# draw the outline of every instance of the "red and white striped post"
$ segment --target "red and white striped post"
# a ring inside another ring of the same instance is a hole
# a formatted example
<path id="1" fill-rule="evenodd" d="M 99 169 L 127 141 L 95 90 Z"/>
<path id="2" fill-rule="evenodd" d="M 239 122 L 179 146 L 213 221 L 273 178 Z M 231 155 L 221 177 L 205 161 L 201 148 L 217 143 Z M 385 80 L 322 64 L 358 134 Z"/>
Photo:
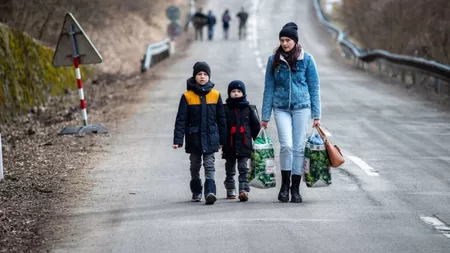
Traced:
<path id="1" fill-rule="evenodd" d="M 75 71 L 77 82 L 80 100 L 80 106 L 82 113 L 82 115 L 84 126 L 87 126 L 88 124 L 87 112 L 86 107 L 86 103 L 84 98 L 83 83 L 81 77 L 81 72 L 79 66 L 79 56 L 74 56 L 73 59 Z"/>
<path id="2" fill-rule="evenodd" d="M 85 103 L 83 88 L 81 76 L 81 72 L 79 68 L 80 61 L 80 57 L 77 38 L 76 37 L 76 33 L 75 28 L 73 24 L 71 24 L 69 30 L 69 34 L 72 42 L 73 54 L 73 59 L 75 71 L 77 82 L 80 100 L 80 108 L 82 112 L 82 115 L 84 126 L 87 126 L 88 124 L 86 105 L 86 101 Z"/>

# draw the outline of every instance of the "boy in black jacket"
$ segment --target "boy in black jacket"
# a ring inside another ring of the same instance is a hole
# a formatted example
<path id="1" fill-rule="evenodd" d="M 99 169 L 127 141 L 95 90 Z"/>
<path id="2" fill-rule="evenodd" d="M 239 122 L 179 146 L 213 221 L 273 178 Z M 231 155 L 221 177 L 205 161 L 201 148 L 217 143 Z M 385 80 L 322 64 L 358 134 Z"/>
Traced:
<path id="1" fill-rule="evenodd" d="M 210 80 L 211 71 L 209 65 L 204 62 L 197 62 L 194 66 L 193 76 L 187 80 L 187 90 L 182 96 L 179 105 L 175 124 L 173 149 L 182 148 L 184 136 L 186 143 L 185 147 L 186 153 L 190 153 L 190 167 L 191 177 L 190 186 L 193 202 L 200 202 L 202 197 L 202 183 L 200 173 L 202 158 L 205 171 L 204 196 L 207 204 L 213 204 L 216 200 L 216 185 L 214 180 L 215 168 L 214 164 L 215 160 L 214 154 L 221 148 L 224 142 L 226 131 L 226 121 L 221 97 L 219 91 L 213 89 L 214 85 Z"/>
<path id="2" fill-rule="evenodd" d="M 223 156 L 226 160 L 225 166 L 226 172 L 226 177 L 224 184 L 227 191 L 227 199 L 236 199 L 235 181 L 234 177 L 236 173 L 236 162 L 237 160 L 239 175 L 239 197 L 240 201 L 247 201 L 248 197 L 249 187 L 247 183 L 248 161 L 251 156 L 252 146 L 252 142 L 257 136 L 260 130 L 260 126 L 255 105 L 250 105 L 246 98 L 246 92 L 245 85 L 242 81 L 236 80 L 230 83 L 228 87 L 228 97 L 224 106 L 225 110 L 227 125 L 227 136 L 223 149 Z"/>

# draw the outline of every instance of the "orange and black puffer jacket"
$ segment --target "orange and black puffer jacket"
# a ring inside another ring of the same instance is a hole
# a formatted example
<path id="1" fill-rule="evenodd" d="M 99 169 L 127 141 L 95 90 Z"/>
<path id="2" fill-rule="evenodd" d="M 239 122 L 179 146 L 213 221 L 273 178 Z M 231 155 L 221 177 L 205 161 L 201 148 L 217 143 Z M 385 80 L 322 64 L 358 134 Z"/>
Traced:
<path id="1" fill-rule="evenodd" d="M 187 90 L 182 96 L 179 105 L 174 132 L 174 140 L 173 144 L 183 145 L 183 137 L 186 141 L 185 147 L 186 153 L 195 153 L 199 154 L 217 152 L 220 145 L 224 144 L 226 132 L 226 122 L 223 104 L 219 91 L 213 89 L 214 84 L 209 82 L 204 85 L 197 84 L 193 78 L 187 79 Z"/>

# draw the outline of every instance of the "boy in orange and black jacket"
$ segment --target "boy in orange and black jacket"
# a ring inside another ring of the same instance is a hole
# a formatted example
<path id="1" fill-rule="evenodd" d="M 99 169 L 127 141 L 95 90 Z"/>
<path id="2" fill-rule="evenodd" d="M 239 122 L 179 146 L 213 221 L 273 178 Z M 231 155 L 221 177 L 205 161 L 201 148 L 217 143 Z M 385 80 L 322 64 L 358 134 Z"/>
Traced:
<path id="1" fill-rule="evenodd" d="M 204 62 L 197 62 L 194 66 L 193 76 L 187 80 L 187 90 L 182 96 L 179 104 L 174 131 L 173 149 L 177 149 L 183 146 L 183 137 L 186 140 L 185 151 L 190 154 L 190 167 L 191 177 L 190 186 L 193 202 L 200 202 L 202 197 L 202 183 L 200 173 L 202 158 L 205 171 L 204 193 L 206 204 L 213 204 L 216 200 L 216 186 L 214 178 L 215 170 L 215 158 L 214 154 L 221 148 L 225 140 L 226 128 L 226 123 L 224 109 L 221 97 L 219 91 L 213 89 L 214 85 L 210 80 L 211 72 L 209 65 Z"/>

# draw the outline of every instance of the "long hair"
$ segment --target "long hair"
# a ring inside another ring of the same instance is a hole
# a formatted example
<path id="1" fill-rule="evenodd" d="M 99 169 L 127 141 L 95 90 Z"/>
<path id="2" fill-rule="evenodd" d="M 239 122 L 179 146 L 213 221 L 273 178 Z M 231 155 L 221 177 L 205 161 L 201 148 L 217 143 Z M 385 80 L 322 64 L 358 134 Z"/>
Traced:
<path id="1" fill-rule="evenodd" d="M 296 62 L 301 53 L 302 47 L 300 44 L 296 44 L 296 45 L 291 51 L 287 53 L 287 57 L 285 57 L 286 61 L 287 61 L 291 69 L 291 70 L 295 68 Z M 274 49 L 274 56 L 271 68 L 273 74 L 275 70 L 275 69 L 280 63 L 281 60 L 280 57 L 283 52 L 286 56 L 286 54 L 283 49 L 281 45 Z"/>

